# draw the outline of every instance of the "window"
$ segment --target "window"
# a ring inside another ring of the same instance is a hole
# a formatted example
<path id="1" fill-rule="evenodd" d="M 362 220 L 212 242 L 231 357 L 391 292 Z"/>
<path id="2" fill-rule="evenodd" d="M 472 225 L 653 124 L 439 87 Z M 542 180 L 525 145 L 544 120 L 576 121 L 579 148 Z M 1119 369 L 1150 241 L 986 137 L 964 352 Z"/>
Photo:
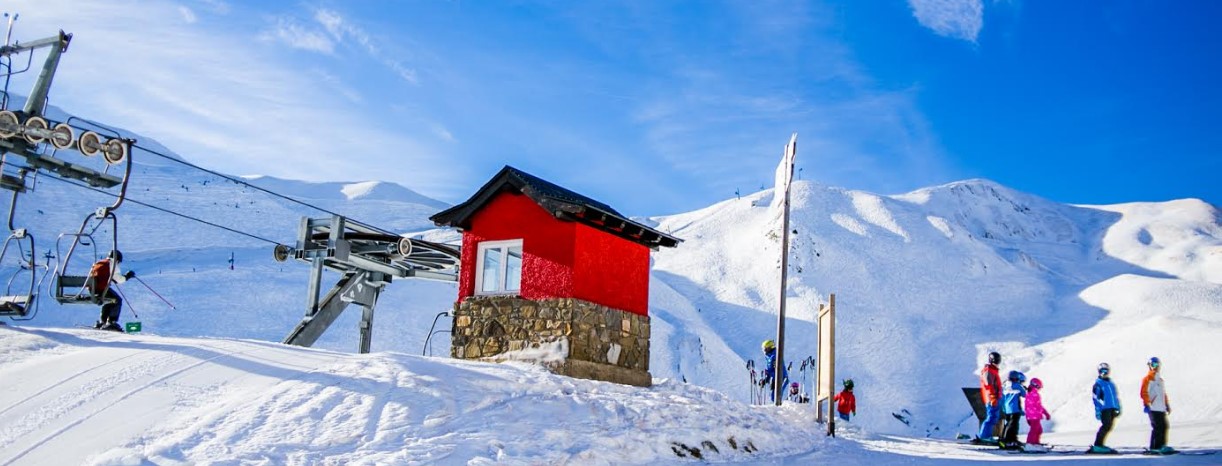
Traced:
<path id="1" fill-rule="evenodd" d="M 499 241 L 488 241 L 480 243 L 478 247 L 478 269 L 476 275 L 476 294 L 483 295 L 508 294 L 515 294 L 521 290 L 522 252 L 522 239 Z"/>

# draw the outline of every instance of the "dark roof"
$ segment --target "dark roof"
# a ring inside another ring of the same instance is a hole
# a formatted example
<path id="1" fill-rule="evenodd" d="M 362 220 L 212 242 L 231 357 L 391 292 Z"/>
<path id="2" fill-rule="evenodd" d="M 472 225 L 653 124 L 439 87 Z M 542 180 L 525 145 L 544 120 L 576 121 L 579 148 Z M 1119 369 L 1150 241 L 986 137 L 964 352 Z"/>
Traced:
<path id="1" fill-rule="evenodd" d="M 682 240 L 628 219 L 608 205 L 577 193 L 510 166 L 506 166 L 466 201 L 429 217 L 439 226 L 448 226 L 464 229 L 469 228 L 472 217 L 497 195 L 503 192 L 512 191 L 524 194 L 559 220 L 578 222 L 654 249 L 661 247 L 674 247 Z"/>

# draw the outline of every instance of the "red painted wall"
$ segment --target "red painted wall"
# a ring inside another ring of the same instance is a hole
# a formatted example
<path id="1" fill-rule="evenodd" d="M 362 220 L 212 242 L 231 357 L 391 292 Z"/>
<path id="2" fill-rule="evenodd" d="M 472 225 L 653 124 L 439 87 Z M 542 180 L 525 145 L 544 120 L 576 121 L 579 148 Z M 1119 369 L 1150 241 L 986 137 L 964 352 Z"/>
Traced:
<path id="1" fill-rule="evenodd" d="M 582 224 L 576 224 L 577 246 L 574 269 L 575 281 L 575 293 L 574 297 L 642 315 L 648 315 L 649 248 Z"/>
<path id="2" fill-rule="evenodd" d="M 497 196 L 473 216 L 470 228 L 464 231 L 459 282 L 459 302 L 474 295 L 479 242 L 518 239 L 523 239 L 523 274 L 520 296 L 527 299 L 563 298 L 572 297 L 647 316 L 648 302 L 649 258 L 650 250 L 646 247 L 582 224 L 557 220 L 527 196 L 517 193 L 506 192 Z"/>
<path id="3" fill-rule="evenodd" d="M 497 196 L 473 216 L 470 228 L 464 232 L 459 295 L 460 301 L 475 294 L 475 274 L 480 270 L 476 262 L 478 255 L 478 243 L 485 241 L 523 239 L 523 269 L 520 295 L 527 299 L 539 299 L 561 297 L 573 297 L 573 257 L 575 241 L 574 227 L 576 223 L 558 221 L 526 195 L 506 192 Z"/>

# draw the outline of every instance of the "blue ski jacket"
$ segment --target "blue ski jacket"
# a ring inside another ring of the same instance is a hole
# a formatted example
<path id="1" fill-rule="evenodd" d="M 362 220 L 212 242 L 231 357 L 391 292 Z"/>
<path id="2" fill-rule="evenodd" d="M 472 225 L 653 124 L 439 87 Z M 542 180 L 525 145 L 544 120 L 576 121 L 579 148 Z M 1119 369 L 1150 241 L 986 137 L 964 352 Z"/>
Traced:
<path id="1" fill-rule="evenodd" d="M 776 370 L 776 350 L 765 352 L 765 368 L 763 377 L 765 381 L 772 382 L 772 377 Z M 781 367 L 781 381 L 784 383 L 788 383 L 789 377 L 786 369 Z"/>
<path id="2" fill-rule="evenodd" d="M 1004 386 L 1002 401 L 1002 410 L 1003 414 L 1008 414 L 1023 413 L 1022 400 L 1027 396 L 1027 391 L 1021 382 L 1007 380 Z"/>
<path id="3" fill-rule="evenodd" d="M 1110 379 L 1099 377 L 1096 381 L 1092 390 L 1096 416 L 1099 416 L 1103 410 L 1114 409 L 1119 412 L 1121 408 L 1115 385 Z"/>

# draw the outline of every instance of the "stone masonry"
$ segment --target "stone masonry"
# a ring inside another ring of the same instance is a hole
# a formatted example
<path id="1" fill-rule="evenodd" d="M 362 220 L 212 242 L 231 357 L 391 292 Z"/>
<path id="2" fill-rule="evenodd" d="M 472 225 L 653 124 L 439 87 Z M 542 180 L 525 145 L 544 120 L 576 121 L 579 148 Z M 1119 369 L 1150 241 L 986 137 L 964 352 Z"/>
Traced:
<path id="1" fill-rule="evenodd" d="M 483 359 L 490 360 L 525 359 L 514 354 L 530 354 L 529 350 L 552 344 L 568 351 L 558 360 L 537 361 L 556 373 L 573 377 L 606 381 L 641 386 L 651 386 L 651 376 L 648 371 L 649 356 L 650 322 L 648 317 L 573 298 L 563 298 L 534 301 L 511 296 L 474 296 L 455 305 L 452 333 L 451 357 L 462 359 Z"/>

